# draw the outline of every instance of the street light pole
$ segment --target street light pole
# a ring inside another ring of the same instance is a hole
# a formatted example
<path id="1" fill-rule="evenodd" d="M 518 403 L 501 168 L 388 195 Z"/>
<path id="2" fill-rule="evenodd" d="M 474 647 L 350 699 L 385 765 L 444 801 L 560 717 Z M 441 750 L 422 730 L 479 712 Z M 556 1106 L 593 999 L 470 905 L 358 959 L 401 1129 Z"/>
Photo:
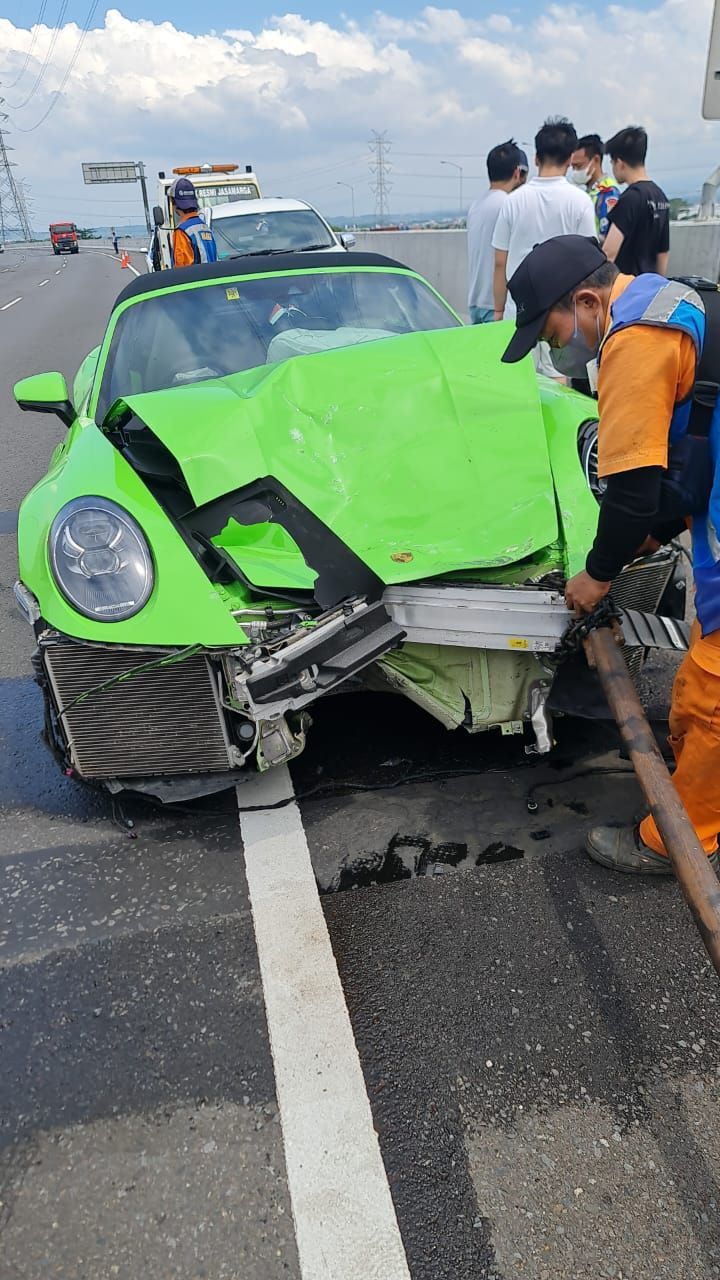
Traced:
<path id="1" fill-rule="evenodd" d="M 343 181 L 337 180 L 336 184 L 348 187 L 351 192 L 351 203 L 353 227 L 355 227 L 356 218 L 355 213 L 355 207 L 354 186 L 351 184 Z"/>
<path id="2" fill-rule="evenodd" d="M 459 176 L 459 216 L 462 217 L 463 211 L 463 166 L 453 161 L 445 160 L 441 160 L 441 164 L 453 167 L 458 170 Z"/>

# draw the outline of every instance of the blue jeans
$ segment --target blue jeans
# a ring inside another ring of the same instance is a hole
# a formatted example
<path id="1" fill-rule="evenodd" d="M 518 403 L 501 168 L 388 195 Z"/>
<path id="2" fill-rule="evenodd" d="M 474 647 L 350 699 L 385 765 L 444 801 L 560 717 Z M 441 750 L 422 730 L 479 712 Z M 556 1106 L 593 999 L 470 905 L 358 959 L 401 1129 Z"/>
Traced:
<path id="1" fill-rule="evenodd" d="M 489 308 L 470 306 L 469 309 L 470 320 L 472 325 L 488 323 L 494 321 L 494 308 Z"/>

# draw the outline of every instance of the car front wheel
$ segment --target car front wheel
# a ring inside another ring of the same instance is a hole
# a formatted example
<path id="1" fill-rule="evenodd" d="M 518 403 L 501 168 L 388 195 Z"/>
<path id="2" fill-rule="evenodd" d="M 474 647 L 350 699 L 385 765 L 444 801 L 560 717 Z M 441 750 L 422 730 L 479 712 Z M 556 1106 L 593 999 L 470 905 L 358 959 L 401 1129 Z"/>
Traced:
<path id="1" fill-rule="evenodd" d="M 598 420 L 589 420 L 581 425 L 578 432 L 578 451 L 581 464 L 588 486 L 599 503 L 606 489 L 606 481 L 598 477 Z"/>

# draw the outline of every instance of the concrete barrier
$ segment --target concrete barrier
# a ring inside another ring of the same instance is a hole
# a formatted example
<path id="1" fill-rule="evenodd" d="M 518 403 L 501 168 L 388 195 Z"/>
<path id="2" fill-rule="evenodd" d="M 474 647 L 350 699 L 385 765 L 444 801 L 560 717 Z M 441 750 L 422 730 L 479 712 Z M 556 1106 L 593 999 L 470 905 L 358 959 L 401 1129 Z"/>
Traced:
<path id="1" fill-rule="evenodd" d="M 412 268 L 428 279 L 463 317 L 467 319 L 467 234 L 461 230 L 416 230 L 410 231 L 357 231 L 357 248 L 386 255 Z M 717 280 L 720 275 L 720 222 L 695 224 L 671 223 L 670 271 L 677 275 L 698 274 Z"/>
<path id="2" fill-rule="evenodd" d="M 465 230 L 419 230 L 415 231 L 395 231 L 357 232 L 357 248 L 365 251 L 378 253 L 391 257 L 421 274 L 442 294 L 460 314 L 467 318 L 467 237 Z"/>
<path id="3" fill-rule="evenodd" d="M 673 275 L 700 275 L 717 281 L 720 275 L 720 222 L 711 222 L 695 224 L 683 222 L 671 223 L 670 270 Z"/>

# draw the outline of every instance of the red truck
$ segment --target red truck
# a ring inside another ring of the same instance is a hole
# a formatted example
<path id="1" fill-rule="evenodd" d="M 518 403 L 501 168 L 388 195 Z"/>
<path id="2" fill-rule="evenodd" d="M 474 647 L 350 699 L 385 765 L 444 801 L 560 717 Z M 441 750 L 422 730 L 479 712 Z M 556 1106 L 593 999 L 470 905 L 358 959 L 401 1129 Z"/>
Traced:
<path id="1" fill-rule="evenodd" d="M 54 254 L 68 252 L 76 254 L 79 252 L 79 247 L 76 224 L 68 222 L 50 223 L 49 230 Z"/>

